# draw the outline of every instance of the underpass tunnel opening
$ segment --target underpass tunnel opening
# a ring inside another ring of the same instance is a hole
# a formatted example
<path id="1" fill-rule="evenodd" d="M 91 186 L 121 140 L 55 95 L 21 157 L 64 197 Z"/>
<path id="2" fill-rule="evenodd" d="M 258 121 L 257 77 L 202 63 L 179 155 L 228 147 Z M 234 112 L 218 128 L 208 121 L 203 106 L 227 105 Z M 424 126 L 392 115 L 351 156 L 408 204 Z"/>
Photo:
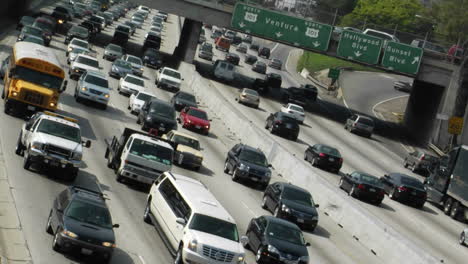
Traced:
<path id="1" fill-rule="evenodd" d="M 445 87 L 435 84 L 415 79 L 413 83 L 413 88 L 406 109 L 403 122 L 408 132 L 409 137 L 416 142 L 423 144 L 428 142 L 432 134 L 433 125 L 444 93 Z"/>
<path id="2" fill-rule="evenodd" d="M 202 26 L 202 22 L 196 21 L 191 19 L 185 18 L 182 28 L 178 45 L 174 50 L 173 59 L 170 63 L 175 67 L 178 67 L 181 61 L 183 61 L 191 64 L 193 63 L 199 40 Z"/>

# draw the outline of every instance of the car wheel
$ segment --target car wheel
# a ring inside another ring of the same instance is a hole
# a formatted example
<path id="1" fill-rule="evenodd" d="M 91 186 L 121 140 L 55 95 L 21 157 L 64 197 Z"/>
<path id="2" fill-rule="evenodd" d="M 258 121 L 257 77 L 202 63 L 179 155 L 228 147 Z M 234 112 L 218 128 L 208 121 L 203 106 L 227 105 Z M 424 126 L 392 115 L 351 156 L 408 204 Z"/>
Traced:
<path id="1" fill-rule="evenodd" d="M 264 263 L 262 255 L 262 248 L 260 248 L 257 250 L 256 257 L 256 263 L 258 264 L 262 264 Z"/>
<path id="2" fill-rule="evenodd" d="M 459 239 L 459 244 L 461 245 L 465 245 L 465 232 L 461 232 Z"/>
<path id="3" fill-rule="evenodd" d="M 316 167 L 317 166 L 316 162 L 316 158 L 314 158 L 316 157 L 312 158 L 311 163 L 312 166 Z"/>
<path id="4" fill-rule="evenodd" d="M 414 173 L 416 173 L 418 169 L 417 170 L 417 165 L 415 164 L 413 164 L 411 168 L 411 171 Z"/>
<path id="5" fill-rule="evenodd" d="M 237 167 L 233 172 L 231 176 L 232 181 L 237 181 L 239 180 L 238 173 Z"/>
<path id="6" fill-rule="evenodd" d="M 15 154 L 20 155 L 18 156 L 23 156 L 24 154 L 24 146 L 21 141 L 22 133 L 21 131 L 20 134 L 18 138 L 17 145 L 15 149 Z"/>
<path id="7" fill-rule="evenodd" d="M 224 166 L 224 173 L 230 174 L 230 171 L 228 165 L 228 160 L 226 160 Z"/>
<path id="8" fill-rule="evenodd" d="M 455 220 L 457 220 L 459 215 L 460 210 L 458 209 L 460 208 L 459 203 L 460 202 L 456 201 L 454 203 L 453 201 L 452 207 L 450 211 L 450 217 Z"/>
<path id="9" fill-rule="evenodd" d="M 123 177 L 121 176 L 119 172 L 117 172 L 116 175 L 116 181 L 121 183 L 123 181 Z"/>
<path id="10" fill-rule="evenodd" d="M 447 198 L 444 203 L 444 209 L 443 207 L 444 214 L 449 215 L 452 208 L 452 204 L 453 202 L 451 198 Z"/>
<path id="11" fill-rule="evenodd" d="M 140 118 L 138 117 L 136 121 L 137 124 L 141 124 Z"/>
<path id="12" fill-rule="evenodd" d="M 393 188 L 389 194 L 390 195 L 388 195 L 390 199 L 395 200 L 397 199 L 395 195 L 396 193 L 396 188 Z"/>
<path id="13" fill-rule="evenodd" d="M 408 166 L 407 159 L 405 159 L 403 164 L 404 168 L 408 168 Z"/>
<path id="14" fill-rule="evenodd" d="M 265 129 L 269 129 L 268 122 L 266 122 L 265 125 Z"/>
<path id="15" fill-rule="evenodd" d="M 183 264 L 182 255 L 182 244 L 178 249 L 174 260 L 174 264 Z"/>
<path id="16" fill-rule="evenodd" d="M 58 242 L 60 231 L 59 233 L 59 229 L 57 229 L 54 235 L 54 237 L 52 245 L 52 249 L 57 252 L 60 252 L 60 246 Z"/>
<path id="17" fill-rule="evenodd" d="M 268 196 L 264 195 L 262 200 L 261 207 L 264 209 L 268 209 L 267 206 L 266 201 L 267 203 L 267 197 Z"/>
<path id="18" fill-rule="evenodd" d="M 344 182 L 343 178 L 340 178 L 339 184 L 339 188 L 342 189 L 343 189 L 343 186 Z"/>
<path id="19" fill-rule="evenodd" d="M 25 170 L 29 170 L 29 169 L 31 165 L 31 161 L 29 157 L 29 152 L 26 152 L 24 155 L 23 163 L 23 167 Z"/>
<path id="20" fill-rule="evenodd" d="M 251 249 L 251 248 L 248 241 L 246 243 L 242 243 L 243 247 L 246 249 Z M 246 234 L 247 237 L 251 236 L 250 235 L 250 231 L 247 231 Z"/>
<path id="21" fill-rule="evenodd" d="M 308 157 L 306 151 L 304 154 L 304 160 L 307 161 L 308 161 Z"/>
<path id="22" fill-rule="evenodd" d="M 51 210 L 49 214 L 49 216 L 47 222 L 45 231 L 49 234 L 53 234 L 53 231 L 51 226 L 52 210 Z"/>
<path id="23" fill-rule="evenodd" d="M 150 198 L 147 202 L 144 213 L 143 219 L 145 223 L 152 224 L 150 215 L 151 213 L 150 205 L 151 201 Z"/>
<path id="24" fill-rule="evenodd" d="M 349 196 L 354 197 L 356 196 L 355 191 L 355 185 L 353 185 L 350 190 L 348 194 Z"/>

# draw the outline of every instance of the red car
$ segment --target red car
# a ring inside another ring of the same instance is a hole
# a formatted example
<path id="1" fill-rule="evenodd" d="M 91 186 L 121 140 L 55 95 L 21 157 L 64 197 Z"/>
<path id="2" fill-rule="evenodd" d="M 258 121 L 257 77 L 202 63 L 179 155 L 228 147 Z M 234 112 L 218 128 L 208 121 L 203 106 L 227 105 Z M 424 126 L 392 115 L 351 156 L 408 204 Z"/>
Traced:
<path id="1" fill-rule="evenodd" d="M 208 117 L 206 112 L 200 109 L 193 107 L 185 107 L 180 113 L 179 122 L 181 122 L 182 126 L 187 129 L 192 129 L 197 130 L 202 132 L 203 134 L 208 135 L 210 127 L 210 121 L 211 121 Z"/>

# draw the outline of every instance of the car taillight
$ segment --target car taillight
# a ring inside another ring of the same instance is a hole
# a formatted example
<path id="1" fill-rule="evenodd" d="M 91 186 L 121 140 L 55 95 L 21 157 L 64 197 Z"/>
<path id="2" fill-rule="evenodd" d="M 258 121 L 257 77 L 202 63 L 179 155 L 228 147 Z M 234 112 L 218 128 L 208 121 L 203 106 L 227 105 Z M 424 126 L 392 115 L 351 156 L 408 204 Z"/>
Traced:
<path id="1" fill-rule="evenodd" d="M 423 161 L 424 160 L 424 156 L 423 155 L 420 159 L 420 161 Z"/>
<path id="2" fill-rule="evenodd" d="M 397 190 L 404 192 L 408 190 L 406 187 L 402 186 L 401 186 L 397 188 L 399 189 Z"/>
<path id="3" fill-rule="evenodd" d="M 325 157 L 326 155 L 323 153 L 319 153 L 320 158 L 321 157 Z"/>
<path id="4" fill-rule="evenodd" d="M 124 160 L 124 163 L 127 164 L 130 162 L 128 160 Z"/>
<path id="5" fill-rule="evenodd" d="M 343 158 L 339 158 L 338 162 L 339 160 L 339 163 L 341 163 L 343 162 Z"/>
<path id="6" fill-rule="evenodd" d="M 279 125 L 279 124 L 283 123 L 279 120 L 278 120 L 274 122 L 276 123 L 275 124 Z"/>
<path id="7" fill-rule="evenodd" d="M 359 189 L 365 189 L 365 186 L 362 184 L 360 184 L 356 187 Z"/>

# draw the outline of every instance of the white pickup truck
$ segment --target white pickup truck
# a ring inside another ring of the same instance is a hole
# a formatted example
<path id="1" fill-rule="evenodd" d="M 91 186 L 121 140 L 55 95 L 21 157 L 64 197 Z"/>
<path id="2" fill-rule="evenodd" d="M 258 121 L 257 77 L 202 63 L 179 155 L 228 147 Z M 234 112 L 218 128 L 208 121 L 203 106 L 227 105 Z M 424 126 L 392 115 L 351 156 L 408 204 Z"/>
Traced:
<path id="1" fill-rule="evenodd" d="M 170 90 L 177 91 L 176 92 L 180 90 L 183 79 L 184 80 L 181 76 L 180 72 L 179 72 L 174 69 L 166 67 L 164 67 L 160 69 L 155 82 L 158 88 L 165 88 Z"/>
<path id="2" fill-rule="evenodd" d="M 28 169 L 33 165 L 47 166 L 53 168 L 62 169 L 67 172 L 63 174 L 67 180 L 73 181 L 76 177 L 82 162 L 83 146 L 89 148 L 91 144 L 89 140 L 85 142 L 81 140 L 81 131 L 77 120 L 72 118 L 49 112 L 38 112 L 31 117 L 22 127 L 17 143 L 15 153 L 24 157 L 23 168 Z"/>

